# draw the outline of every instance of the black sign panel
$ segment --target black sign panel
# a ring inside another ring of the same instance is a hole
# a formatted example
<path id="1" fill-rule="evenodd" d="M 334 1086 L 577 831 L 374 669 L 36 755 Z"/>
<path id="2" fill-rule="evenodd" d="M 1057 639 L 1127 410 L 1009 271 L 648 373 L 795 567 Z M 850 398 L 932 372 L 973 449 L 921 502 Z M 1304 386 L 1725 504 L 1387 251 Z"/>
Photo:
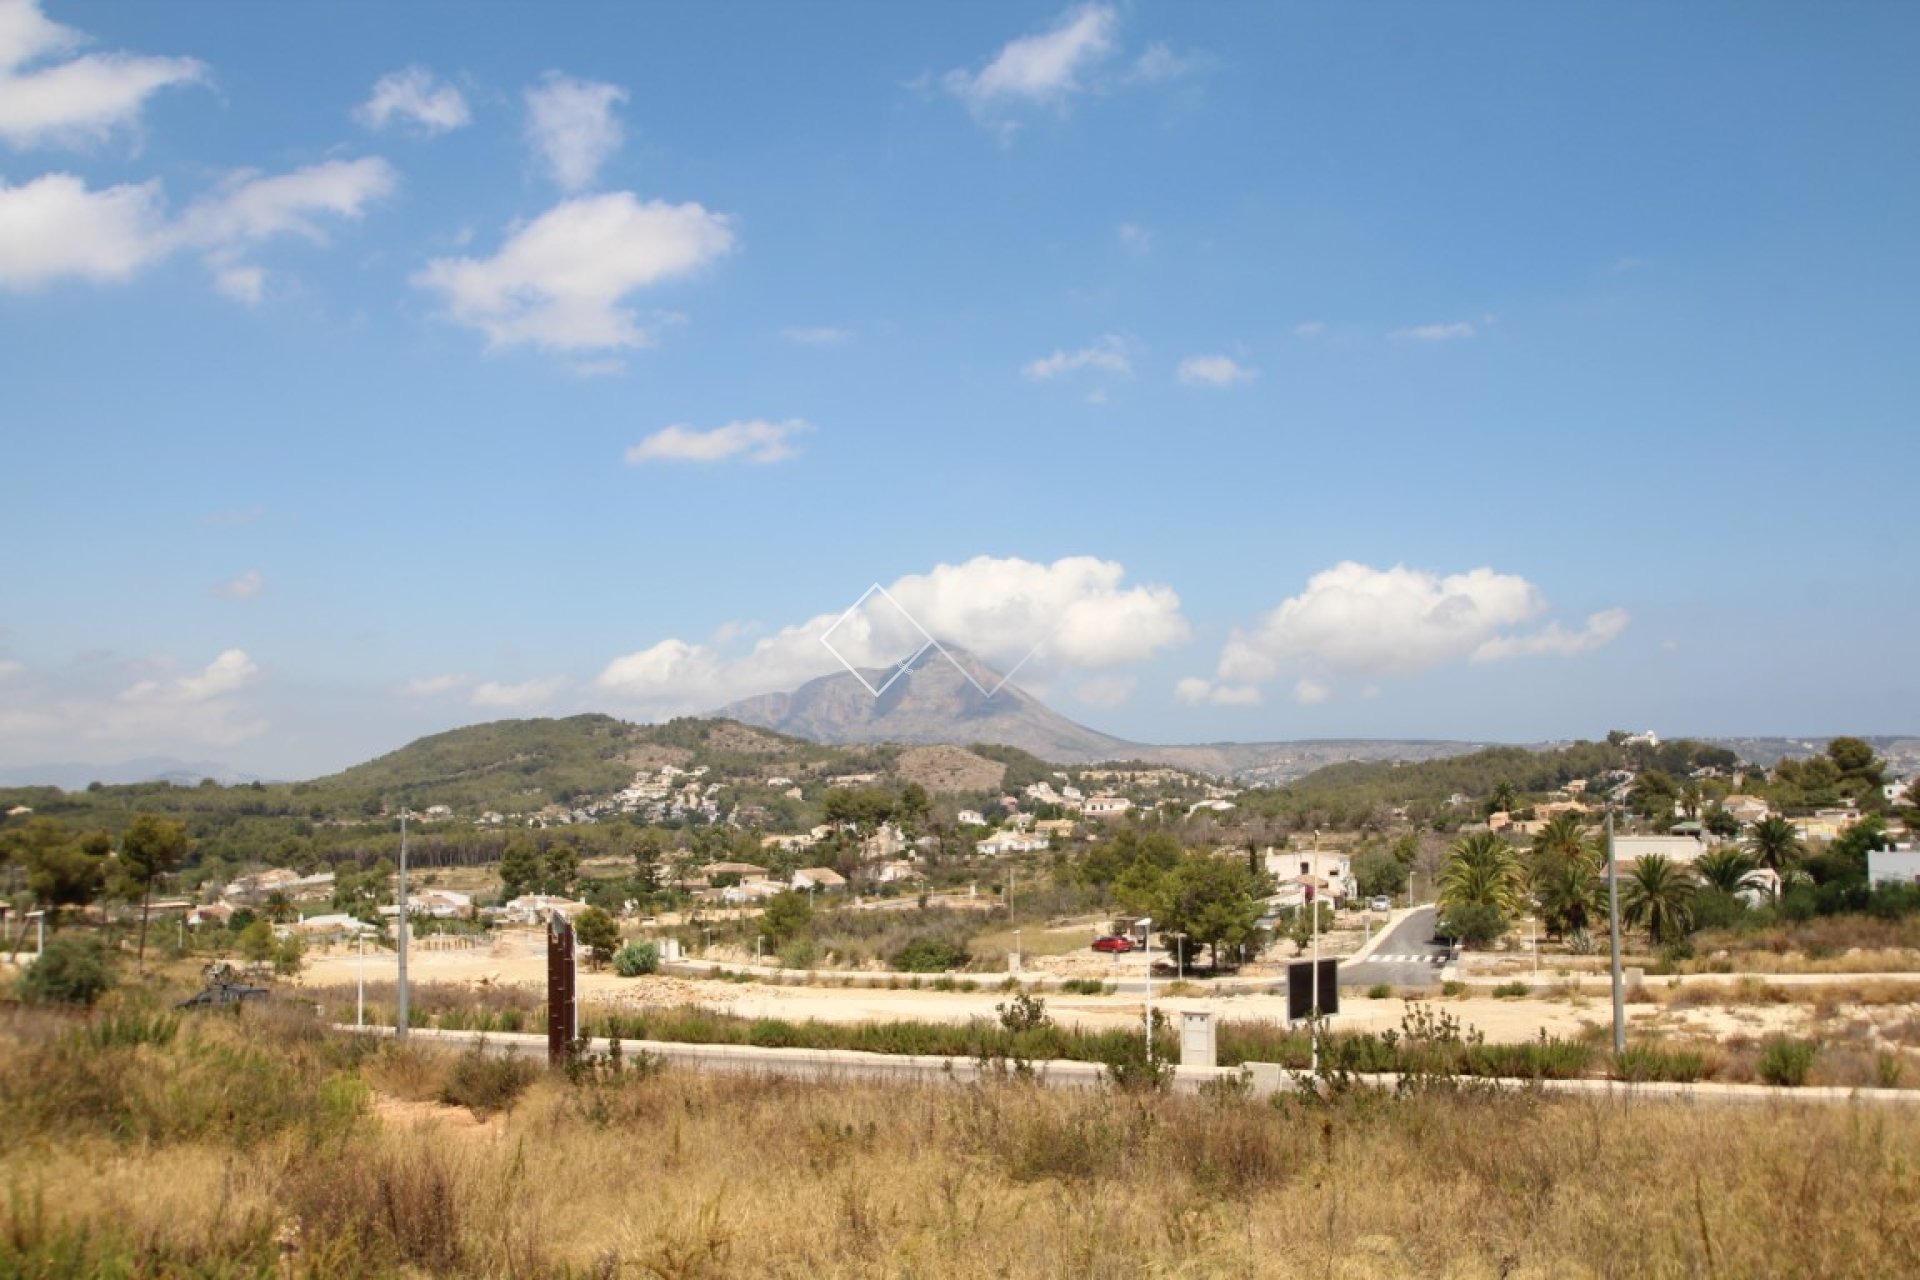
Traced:
<path id="1" fill-rule="evenodd" d="M 1339 1012 L 1338 959 L 1330 958 L 1317 961 L 1297 961 L 1290 964 L 1288 971 L 1288 1020 L 1304 1020 L 1317 1012 L 1323 1016 Z M 1319 988 L 1316 1001 L 1315 982 L 1316 968 Z"/>
<path id="2" fill-rule="evenodd" d="M 569 921 L 556 911 L 550 917 L 548 940 L 548 1033 L 550 1062 L 556 1066 L 565 1063 L 575 1034 L 576 1018 L 576 955 L 574 931 Z"/>

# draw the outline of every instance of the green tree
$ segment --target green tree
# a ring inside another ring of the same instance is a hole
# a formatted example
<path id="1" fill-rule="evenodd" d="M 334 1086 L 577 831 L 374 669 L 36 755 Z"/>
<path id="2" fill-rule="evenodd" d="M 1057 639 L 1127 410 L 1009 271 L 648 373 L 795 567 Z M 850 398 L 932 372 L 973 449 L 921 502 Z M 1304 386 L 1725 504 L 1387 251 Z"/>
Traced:
<path id="1" fill-rule="evenodd" d="M 1651 942 L 1656 945 L 1681 939 L 1691 929 L 1696 882 L 1689 867 L 1675 863 L 1663 855 L 1651 854 L 1640 858 L 1633 867 L 1622 890 L 1622 910 L 1627 923 L 1645 926 Z"/>
<path id="2" fill-rule="evenodd" d="M 1857 737 L 1842 736 L 1832 739 L 1828 744 L 1826 753 L 1844 782 L 1857 782 L 1859 789 L 1879 790 L 1884 784 L 1885 763 L 1877 758 L 1870 744 Z"/>
<path id="3" fill-rule="evenodd" d="M 1512 812 L 1519 804 L 1518 794 L 1510 781 L 1502 780 L 1495 787 L 1486 804 L 1485 813 L 1489 815 L 1498 812 Z"/>
<path id="4" fill-rule="evenodd" d="M 1737 895 L 1745 891 L 1758 890 L 1765 882 L 1758 874 L 1758 863 L 1750 854 L 1736 847 L 1720 847 L 1703 854 L 1693 866 L 1703 885 L 1729 895 Z"/>
<path id="5" fill-rule="evenodd" d="M 1237 949 L 1253 938 L 1264 905 L 1256 893 L 1258 883 L 1241 860 L 1204 853 L 1188 856 L 1162 878 L 1152 912 L 1157 930 L 1184 935 L 1194 943 L 1208 946 L 1214 966 L 1220 966 L 1222 947 Z"/>
<path id="6" fill-rule="evenodd" d="M 104 889 L 111 843 L 103 831 L 77 835 L 56 819 L 37 816 L 0 838 L 6 854 L 0 861 L 13 860 L 25 869 L 27 887 L 40 907 L 49 913 L 49 924 L 57 924 L 61 910 L 70 907 L 84 907 L 96 899 Z"/>
<path id="7" fill-rule="evenodd" d="M 590 907 L 576 915 L 573 923 L 575 936 L 579 944 L 587 948 L 591 966 L 597 970 L 610 960 L 621 943 L 619 925 L 610 914 L 598 907 Z"/>
<path id="8" fill-rule="evenodd" d="M 1783 817 L 1774 813 L 1754 825 L 1745 844 L 1746 851 L 1751 854 L 1757 865 L 1773 872 L 1776 876 L 1774 891 L 1777 902 L 1784 887 L 1786 879 L 1806 851 L 1793 825 Z"/>
<path id="9" fill-rule="evenodd" d="M 276 941 L 271 923 L 263 919 L 257 919 L 243 930 L 237 940 L 238 949 L 243 958 L 254 964 L 264 964 L 273 959 L 276 951 Z"/>
<path id="10" fill-rule="evenodd" d="M 1629 802 L 1635 812 L 1650 820 L 1663 829 L 1672 823 L 1679 790 L 1673 778 L 1662 770 L 1648 769 L 1637 776 L 1629 793 Z"/>
<path id="11" fill-rule="evenodd" d="M 769 897 L 760 917 L 760 931 L 776 948 L 804 933 L 812 922 L 813 910 L 807 894 L 789 890 Z"/>
<path id="12" fill-rule="evenodd" d="M 557 842 L 546 849 L 541 861 L 540 889 L 543 893 L 564 896 L 571 890 L 579 874 L 579 854 L 572 845 L 564 842 Z"/>
<path id="13" fill-rule="evenodd" d="M 298 918 L 298 912 L 287 894 L 281 890 L 274 890 L 268 896 L 262 908 L 262 917 L 275 924 L 289 923 Z"/>
<path id="14" fill-rule="evenodd" d="M 499 871 L 503 884 L 503 899 L 510 900 L 534 892 L 544 876 L 544 863 L 538 848 L 527 837 L 517 837 L 508 842 L 501 856 Z"/>
<path id="15" fill-rule="evenodd" d="M 1518 902 L 1520 886 L 1520 866 L 1514 847 L 1493 833 L 1476 833 L 1463 838 L 1453 846 L 1439 879 L 1439 902 L 1442 907 L 1473 905 L 1491 907 L 1506 916 L 1513 914 Z"/>
<path id="16" fill-rule="evenodd" d="M 144 952 L 152 893 L 159 880 L 179 868 L 187 856 L 189 843 L 183 823 L 140 812 L 134 816 L 123 837 L 120 854 L 121 873 L 130 891 L 137 891 L 142 908 L 137 964 L 144 971 Z"/>

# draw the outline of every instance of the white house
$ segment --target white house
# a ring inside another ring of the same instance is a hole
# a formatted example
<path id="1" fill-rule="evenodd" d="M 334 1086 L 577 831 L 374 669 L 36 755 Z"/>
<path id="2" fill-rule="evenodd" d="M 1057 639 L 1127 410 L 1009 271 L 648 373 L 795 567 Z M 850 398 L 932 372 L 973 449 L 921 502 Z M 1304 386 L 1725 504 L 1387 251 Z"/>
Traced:
<path id="1" fill-rule="evenodd" d="M 1048 848 L 1050 844 L 1049 838 L 1038 834 L 1015 831 L 1002 831 L 976 843 L 976 851 L 983 856 L 996 856 L 1013 853 L 1036 851 Z"/>
<path id="2" fill-rule="evenodd" d="M 1263 856 L 1264 869 L 1279 883 L 1284 897 L 1287 883 L 1309 878 L 1324 886 L 1337 900 L 1353 896 L 1358 892 L 1353 880 L 1351 855 L 1335 850 L 1295 850 L 1267 848 Z"/>
<path id="3" fill-rule="evenodd" d="M 1891 850 L 1869 850 L 1868 855 L 1868 877 L 1870 885 L 1906 883 L 1920 883 L 1920 845 L 1911 844 Z"/>
<path id="4" fill-rule="evenodd" d="M 1106 817 L 1122 815 L 1132 807 L 1132 802 L 1126 798 L 1108 794 L 1100 794 L 1086 798 L 1081 811 L 1088 817 Z"/>
<path id="5" fill-rule="evenodd" d="M 1613 840 L 1616 860 L 1623 864 L 1635 862 L 1645 856 L 1660 855 L 1677 864 L 1692 865 L 1711 847 L 1697 835 L 1616 835 Z"/>
<path id="6" fill-rule="evenodd" d="M 895 860 L 879 864 L 874 870 L 873 875 L 875 882 L 880 884 L 899 883 L 923 879 L 922 874 L 910 862 L 903 860 Z"/>
<path id="7" fill-rule="evenodd" d="M 798 891 L 817 889 L 832 891 L 846 888 L 847 883 L 846 878 L 829 867 L 803 868 L 794 872 L 791 881 L 791 889 Z"/>
<path id="8" fill-rule="evenodd" d="M 971 809 L 961 809 L 956 816 L 956 822 L 963 826 L 986 826 L 987 822 L 984 816 L 978 811 Z"/>
<path id="9" fill-rule="evenodd" d="M 550 916 L 556 914 L 568 919 L 587 908 L 586 903 L 553 895 L 527 894 L 504 903 L 500 913 L 503 919 L 513 924 L 537 924 L 545 922 Z M 382 908 L 383 915 L 392 908 Z"/>
<path id="10" fill-rule="evenodd" d="M 1883 796 L 1888 803 L 1896 805 L 1906 803 L 1908 797 L 1912 792 L 1916 781 L 1920 781 L 1920 775 L 1909 779 L 1890 781 L 1883 784 Z"/>

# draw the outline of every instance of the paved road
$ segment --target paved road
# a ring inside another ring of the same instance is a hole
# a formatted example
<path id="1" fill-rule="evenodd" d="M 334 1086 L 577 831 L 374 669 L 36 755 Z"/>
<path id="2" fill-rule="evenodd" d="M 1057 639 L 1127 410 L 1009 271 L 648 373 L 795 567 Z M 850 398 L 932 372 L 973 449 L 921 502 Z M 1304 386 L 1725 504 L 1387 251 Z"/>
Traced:
<path id="1" fill-rule="evenodd" d="M 1447 948 L 1432 944 L 1436 912 L 1432 906 L 1414 910 L 1393 927 L 1366 962 L 1341 965 L 1341 985 L 1365 987 L 1383 983 L 1398 986 L 1423 986 L 1437 984 L 1439 972 L 1448 955 Z"/>

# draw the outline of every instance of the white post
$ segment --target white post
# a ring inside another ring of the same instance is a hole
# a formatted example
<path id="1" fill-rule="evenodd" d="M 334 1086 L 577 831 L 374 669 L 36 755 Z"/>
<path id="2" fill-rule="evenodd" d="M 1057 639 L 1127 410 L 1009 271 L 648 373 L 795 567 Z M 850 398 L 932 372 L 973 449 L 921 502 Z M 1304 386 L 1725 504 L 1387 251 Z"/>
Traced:
<path id="1" fill-rule="evenodd" d="M 358 931 L 356 935 L 358 946 L 358 988 L 356 1012 L 356 1028 L 364 1027 L 365 956 L 365 938 L 364 931 Z"/>
<path id="2" fill-rule="evenodd" d="M 1319 1005 L 1318 905 L 1312 895 L 1313 886 L 1308 884 L 1309 897 L 1307 905 L 1311 914 L 1312 948 L 1312 958 L 1310 974 L 1312 997 L 1310 1032 L 1311 1058 L 1311 1072 L 1317 1082 L 1318 1076 L 1318 1037 L 1320 1010 Z"/>
<path id="3" fill-rule="evenodd" d="M 44 953 L 45 935 L 45 910 L 36 913 L 36 960 Z"/>
<path id="4" fill-rule="evenodd" d="M 1607 850 L 1607 866 L 1610 940 L 1614 1051 L 1616 1059 L 1625 1051 L 1625 1029 L 1623 1000 L 1617 871 L 1617 860 L 1614 841 L 1613 815 L 1610 805 L 1606 814 L 1605 835 Z"/>
<path id="5" fill-rule="evenodd" d="M 1148 917 L 1138 921 L 1144 932 L 1145 985 L 1146 1058 L 1149 1067 L 1153 1066 L 1154 1058 L 1153 1031 L 1151 997 L 1152 992 L 1151 957 L 1151 935 L 1152 919 Z"/>
<path id="6" fill-rule="evenodd" d="M 400 813 L 401 833 L 397 890 L 398 921 L 397 928 L 397 1013 L 396 1038 L 403 1041 L 409 1038 L 408 942 L 409 938 L 407 886 L 407 826 L 408 810 L 403 806 Z"/>

